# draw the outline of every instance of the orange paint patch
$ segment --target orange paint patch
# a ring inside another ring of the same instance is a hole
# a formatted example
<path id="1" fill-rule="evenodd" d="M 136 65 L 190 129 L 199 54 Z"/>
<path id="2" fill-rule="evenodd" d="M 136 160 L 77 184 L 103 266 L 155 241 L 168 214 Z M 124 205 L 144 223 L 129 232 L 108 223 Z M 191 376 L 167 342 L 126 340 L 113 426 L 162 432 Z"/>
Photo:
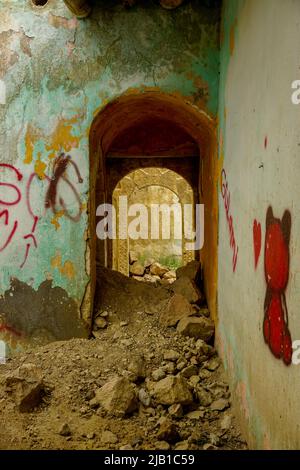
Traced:
<path id="1" fill-rule="evenodd" d="M 197 75 L 195 75 L 191 72 L 188 72 L 186 75 L 187 78 L 192 81 L 194 86 L 196 90 L 191 96 L 190 94 L 190 98 L 195 105 L 201 109 L 206 109 L 209 96 L 209 88 L 208 83 L 203 80 L 202 78 Z"/>
<path id="2" fill-rule="evenodd" d="M 46 147 L 47 151 L 51 151 L 49 158 L 53 158 L 58 155 L 56 154 L 62 150 L 69 151 L 73 148 L 78 148 L 80 140 L 80 138 L 72 135 L 73 125 L 77 122 L 78 116 L 73 117 L 75 118 L 69 119 L 61 119 L 58 123 L 51 137 L 50 143 Z"/>
<path id="3" fill-rule="evenodd" d="M 58 219 L 62 217 L 64 215 L 64 211 L 61 211 L 57 212 L 54 216 L 51 221 L 51 225 L 52 224 L 54 225 L 56 230 L 58 230 L 60 227 L 60 223 L 59 225 Z"/>
<path id="4" fill-rule="evenodd" d="M 66 261 L 63 265 L 62 263 L 62 259 L 61 254 L 57 254 L 51 261 L 51 265 L 52 269 L 58 269 L 61 274 L 69 279 L 69 280 L 74 278 L 75 276 L 75 269 L 73 263 L 70 261 Z"/>
<path id="5" fill-rule="evenodd" d="M 51 260 L 51 266 L 53 269 L 58 268 L 61 266 L 62 259 L 60 254 L 58 254 L 53 258 Z"/>
<path id="6" fill-rule="evenodd" d="M 34 168 L 35 172 L 40 179 L 44 179 L 45 177 L 45 171 L 47 167 L 47 165 L 43 162 L 40 159 L 40 154 L 38 158 L 38 159 L 35 163 L 35 164 Z"/>
<path id="7" fill-rule="evenodd" d="M 73 279 L 75 275 L 75 269 L 73 263 L 70 261 L 66 261 L 62 267 L 60 269 L 61 274 L 69 279 Z"/>
<path id="8" fill-rule="evenodd" d="M 38 130 L 33 128 L 33 126 L 29 124 L 26 131 L 25 140 L 25 154 L 24 163 L 27 164 L 31 164 L 33 160 L 34 146 L 40 137 L 39 131 Z"/>
<path id="9" fill-rule="evenodd" d="M 64 151 L 68 152 L 73 148 L 79 148 L 80 138 L 72 135 L 73 126 L 81 116 L 79 114 L 70 119 L 60 119 L 52 135 L 50 136 L 46 136 L 42 134 L 41 130 L 35 128 L 30 124 L 28 125 L 25 137 L 25 153 L 24 164 L 31 164 L 34 159 L 34 148 L 36 143 L 41 139 L 47 142 L 45 148 L 49 153 L 48 158 L 51 159 L 55 158 L 60 152 Z M 39 154 L 35 165 L 35 170 L 40 178 L 44 178 L 47 165 L 41 161 Z"/>

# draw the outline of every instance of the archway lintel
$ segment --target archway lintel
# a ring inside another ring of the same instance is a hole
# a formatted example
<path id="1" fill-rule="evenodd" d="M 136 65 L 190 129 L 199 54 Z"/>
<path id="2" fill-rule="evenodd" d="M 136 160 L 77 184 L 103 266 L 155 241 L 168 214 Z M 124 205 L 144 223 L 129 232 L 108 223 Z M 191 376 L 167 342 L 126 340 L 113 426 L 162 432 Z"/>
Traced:
<path id="1" fill-rule="evenodd" d="M 165 120 L 173 123 L 183 129 L 200 146 L 207 149 L 215 138 L 216 132 L 216 120 L 203 110 L 199 108 L 185 98 L 177 94 L 171 94 L 158 91 L 145 91 L 135 90 L 135 92 L 131 91 L 116 98 L 104 106 L 95 117 L 90 130 L 90 144 L 92 149 L 97 147 L 100 141 L 104 157 L 108 152 L 118 135 L 136 124 L 142 120 L 150 117 Z"/>

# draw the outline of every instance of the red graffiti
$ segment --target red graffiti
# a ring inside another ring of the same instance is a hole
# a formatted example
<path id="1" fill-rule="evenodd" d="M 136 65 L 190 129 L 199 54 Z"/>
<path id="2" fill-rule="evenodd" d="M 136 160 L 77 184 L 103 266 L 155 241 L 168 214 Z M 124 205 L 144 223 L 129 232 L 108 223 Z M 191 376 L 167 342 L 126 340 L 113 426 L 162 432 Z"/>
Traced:
<path id="1" fill-rule="evenodd" d="M 264 338 L 274 356 L 279 359 L 283 359 L 283 362 L 287 365 L 291 365 L 292 355 L 292 340 L 288 325 L 288 311 L 286 302 L 285 291 L 287 287 L 289 275 L 289 246 L 291 226 L 291 215 L 289 211 L 285 211 L 282 220 L 275 218 L 271 207 L 269 207 L 266 217 L 265 251 L 264 258 L 265 277 L 267 285 L 267 289 L 264 308 L 264 319 L 263 328 Z"/>
<path id="2" fill-rule="evenodd" d="M 8 325 L 4 324 L 3 324 L 1 325 L 0 326 L 0 332 L 7 332 L 19 337 L 23 335 L 12 327 Z"/>
<path id="3" fill-rule="evenodd" d="M 21 270 L 23 268 L 26 263 L 27 259 L 28 259 L 29 253 L 31 246 L 31 244 L 29 243 L 27 243 L 25 251 L 25 256 L 23 261 L 20 266 Z"/>
<path id="4" fill-rule="evenodd" d="M 18 222 L 16 221 L 15 221 L 12 229 L 8 236 L 8 237 L 4 243 L 0 248 L 0 252 L 4 251 L 10 243 L 12 240 L 16 232 L 18 226 Z"/>
<path id="5" fill-rule="evenodd" d="M 233 272 L 235 272 L 237 263 L 238 252 L 238 248 L 235 237 L 233 223 L 233 218 L 230 212 L 230 191 L 229 193 L 227 178 L 225 170 L 223 168 L 221 175 L 222 186 L 221 191 L 224 202 L 224 204 L 229 231 L 230 237 L 230 247 L 232 248 L 233 254 L 232 262 Z"/>
<path id="6" fill-rule="evenodd" d="M 16 174 L 18 181 L 21 181 L 23 177 L 23 176 L 18 169 L 16 169 L 13 165 L 4 163 L 0 163 L 0 167 L 6 168 L 10 169 Z"/>
<path id="7" fill-rule="evenodd" d="M 0 205 L 8 206 L 8 207 L 17 205 L 21 200 L 21 193 L 19 189 L 15 184 L 7 183 L 0 182 L 0 186 L 3 187 L 12 189 L 15 193 L 15 199 L 11 200 L 4 200 L 0 198 Z M 2 252 L 6 249 L 13 239 L 18 227 L 18 222 L 19 221 L 15 220 L 10 231 L 6 237 L 2 245 L 0 245 L 0 252 Z M 4 163 L 0 163 L 0 168 L 11 170 L 18 181 L 21 181 L 23 176 L 15 167 L 9 164 Z M 0 219 L 4 216 L 4 226 L 8 226 L 10 218 L 8 209 L 5 209 L 0 212 Z M 0 234 L 1 237 L 1 231 Z"/>
<path id="8" fill-rule="evenodd" d="M 55 215 L 61 208 L 63 211 L 65 216 L 74 222 L 78 222 L 80 219 L 82 210 L 80 197 L 73 184 L 71 183 L 66 175 L 66 171 L 69 164 L 70 164 L 74 167 L 79 183 L 82 183 L 83 181 L 76 163 L 72 161 L 71 157 L 62 153 L 55 159 L 53 167 L 53 174 L 51 178 L 45 174 L 44 183 L 45 181 L 45 210 L 51 209 Z M 26 189 L 26 200 L 28 211 L 33 220 L 33 224 L 31 232 L 23 237 L 25 240 L 33 242 L 33 245 L 31 243 L 27 243 L 25 252 L 25 256 L 20 268 L 24 267 L 29 255 L 30 250 L 33 246 L 37 248 L 37 241 L 34 234 L 40 217 L 34 214 L 31 201 L 31 192 L 33 181 L 40 178 L 36 173 L 32 173 L 29 178 Z M 64 200 L 63 195 L 59 194 L 58 185 L 61 180 L 63 180 L 71 190 L 78 205 L 78 213 L 74 216 L 69 213 L 67 206 Z"/>
<path id="9" fill-rule="evenodd" d="M 253 236 L 254 250 L 254 254 L 255 270 L 257 267 L 261 251 L 262 233 L 261 228 L 261 224 L 255 220 L 254 219 L 253 228 Z"/>
<path id="10" fill-rule="evenodd" d="M 1 199 L 0 200 L 0 204 L 6 205 L 9 206 L 15 205 L 19 203 L 21 199 L 21 193 L 17 186 L 13 184 L 0 182 L 0 186 L 7 188 L 11 188 L 12 190 L 16 192 L 16 199 L 11 201 L 5 201 Z M 17 176 L 17 180 L 20 181 L 22 180 L 22 174 L 13 166 L 9 164 L 1 163 L 0 164 L 0 168 L 6 168 L 13 171 L 16 176 Z"/>
<path id="11" fill-rule="evenodd" d="M 31 231 L 22 237 L 26 244 L 24 258 L 20 266 L 22 269 L 28 258 L 31 248 L 37 248 L 38 244 L 36 236 L 36 231 L 40 216 L 34 213 L 33 207 L 31 201 L 34 194 L 32 187 L 33 182 L 36 178 L 44 184 L 44 192 L 45 196 L 44 205 L 45 210 L 51 209 L 55 215 L 61 210 L 67 218 L 75 222 L 79 221 L 82 211 L 82 207 L 80 197 L 75 187 L 66 174 L 67 167 L 70 165 L 74 168 L 77 177 L 78 183 L 82 183 L 83 181 L 78 168 L 69 155 L 61 154 L 54 160 L 53 173 L 52 178 L 46 175 L 42 181 L 36 173 L 31 174 L 27 182 L 26 189 L 26 204 L 28 212 L 32 219 Z M 0 222 L 3 217 L 5 227 L 7 227 L 11 218 L 8 209 L 1 210 L 1 205 L 9 207 L 17 206 L 22 201 L 22 193 L 18 184 L 24 178 L 19 170 L 10 164 L 0 163 L 0 167 L 13 172 L 13 178 L 17 179 L 16 183 L 8 182 L 0 182 L 0 187 L 5 188 L 5 199 L 0 196 Z M 73 196 L 78 208 L 75 214 L 70 213 L 63 195 L 63 188 L 59 184 L 62 180 L 68 188 Z M 11 230 L 0 247 L 0 252 L 4 251 L 12 241 L 18 229 L 19 224 L 17 220 L 14 220 Z M 2 234 L 0 231 L 0 238 Z"/>

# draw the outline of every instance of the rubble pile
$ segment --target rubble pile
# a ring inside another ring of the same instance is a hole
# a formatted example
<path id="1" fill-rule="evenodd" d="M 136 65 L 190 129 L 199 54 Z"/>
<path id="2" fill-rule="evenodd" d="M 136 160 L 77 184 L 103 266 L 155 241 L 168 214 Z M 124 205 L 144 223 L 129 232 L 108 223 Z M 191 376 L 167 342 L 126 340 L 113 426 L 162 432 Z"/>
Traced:
<path id="1" fill-rule="evenodd" d="M 130 276 L 137 281 L 147 282 L 155 284 L 168 285 L 172 284 L 176 279 L 176 272 L 168 267 L 162 265 L 158 262 L 153 259 L 148 259 L 142 263 L 139 261 L 137 256 L 134 252 L 130 251 L 129 256 L 129 263 L 130 265 L 129 270 Z"/>
<path id="2" fill-rule="evenodd" d="M 16 356 L 0 369 L 0 415 L 7 426 L 0 428 L 0 449 L 135 449 L 183 450 L 246 449 L 245 444 L 238 429 L 231 407 L 231 397 L 222 364 L 213 345 L 214 327 L 196 281 L 200 265 L 194 263 L 178 270 L 173 284 L 164 286 L 138 282 L 100 267 L 97 279 L 102 288 L 97 300 L 97 310 L 93 328 L 93 335 L 90 340 L 76 339 L 70 341 L 53 343 Z"/>

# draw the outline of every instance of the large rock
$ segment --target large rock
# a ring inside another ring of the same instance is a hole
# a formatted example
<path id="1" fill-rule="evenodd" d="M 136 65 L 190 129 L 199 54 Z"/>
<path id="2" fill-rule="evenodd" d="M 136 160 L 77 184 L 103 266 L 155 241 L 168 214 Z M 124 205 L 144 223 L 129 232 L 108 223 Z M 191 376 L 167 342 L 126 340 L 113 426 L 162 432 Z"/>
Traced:
<path id="1" fill-rule="evenodd" d="M 102 329 L 106 328 L 108 324 L 105 318 L 104 318 L 100 316 L 96 318 L 94 322 L 94 328 L 97 329 Z"/>
<path id="2" fill-rule="evenodd" d="M 103 407 L 107 411 L 116 416 L 122 417 L 123 416 L 132 413 L 137 407 L 137 399 L 134 387 L 127 378 L 123 377 L 115 377 L 108 382 L 102 387 L 96 391 L 95 397 L 95 401 Z"/>
<path id="3" fill-rule="evenodd" d="M 169 361 L 175 362 L 179 359 L 180 355 L 177 351 L 173 350 L 166 350 L 163 355 L 164 360 Z"/>
<path id="4" fill-rule="evenodd" d="M 144 268 L 140 263 L 136 261 L 130 267 L 130 272 L 132 275 L 139 276 L 143 276 L 144 272 Z"/>
<path id="5" fill-rule="evenodd" d="M 170 279 L 172 278 L 168 279 L 162 278 L 161 281 L 161 285 L 164 286 L 168 286 L 173 284 L 175 280 L 176 279 Z"/>
<path id="6" fill-rule="evenodd" d="M 176 279 L 176 272 L 172 270 L 171 270 L 167 272 L 163 275 L 164 280 L 165 279 L 169 279 L 174 280 Z"/>
<path id="7" fill-rule="evenodd" d="M 189 316 L 193 315 L 193 311 L 192 307 L 185 297 L 179 294 L 174 294 L 171 298 L 167 303 L 165 308 L 161 312 L 159 319 L 159 323 L 163 326 L 169 327 L 176 326 L 179 321 Z"/>
<path id="8" fill-rule="evenodd" d="M 179 376 L 168 376 L 155 384 L 153 388 L 153 395 L 158 404 L 169 405 L 177 404 L 186 405 L 193 403 L 193 397 L 188 385 L 187 381 L 183 378 Z"/>
<path id="9" fill-rule="evenodd" d="M 146 375 L 146 370 L 145 361 L 143 357 L 144 356 L 134 356 L 130 361 L 127 368 L 133 375 L 133 381 L 137 381 L 139 379 L 144 379 Z"/>
<path id="10" fill-rule="evenodd" d="M 213 400 L 212 396 L 209 391 L 206 390 L 202 387 L 198 385 L 196 389 L 196 394 L 198 398 L 200 405 L 207 407 L 208 406 L 213 402 Z"/>
<path id="11" fill-rule="evenodd" d="M 196 304 L 202 300 L 203 300 L 203 296 L 200 291 L 197 287 L 194 281 L 190 279 L 186 276 L 183 276 L 178 279 L 172 284 L 172 291 L 185 297 L 188 301 L 188 302 Z"/>
<path id="12" fill-rule="evenodd" d="M 138 261 L 138 258 L 137 253 L 131 250 L 129 253 L 129 263 L 132 264 Z"/>
<path id="13" fill-rule="evenodd" d="M 222 398 L 217 400 L 216 400 L 211 404 L 210 408 L 215 411 L 222 411 L 230 407 L 230 404 L 228 400 Z"/>
<path id="14" fill-rule="evenodd" d="M 150 267 L 150 272 L 152 275 L 156 275 L 161 277 L 168 272 L 168 268 L 165 267 L 160 264 L 161 263 L 155 262 Z"/>
<path id="15" fill-rule="evenodd" d="M 152 258 L 148 259 L 146 259 L 144 263 L 144 265 L 145 269 L 150 268 L 150 266 L 156 261 Z"/>
<path id="16" fill-rule="evenodd" d="M 180 436 L 178 432 L 177 427 L 170 419 L 166 418 L 162 418 L 162 420 L 160 424 L 160 428 L 157 435 L 157 439 L 161 441 L 165 441 L 169 443 L 173 443 L 177 442 L 180 438 Z"/>
<path id="17" fill-rule="evenodd" d="M 21 366 L 11 374 L 7 376 L 5 380 L 6 392 L 12 396 L 20 412 L 29 412 L 41 403 L 44 393 L 44 387 L 42 370 L 35 365 L 30 363 L 28 363 Z"/>
<path id="18" fill-rule="evenodd" d="M 118 438 L 115 434 L 108 430 L 104 430 L 101 435 L 101 440 L 102 444 L 108 445 L 111 444 L 115 444 L 118 442 Z"/>
<path id="19" fill-rule="evenodd" d="M 155 284 L 160 283 L 161 279 L 160 277 L 156 275 L 146 274 L 145 274 L 143 278 L 144 281 L 147 282 Z"/>
<path id="20" fill-rule="evenodd" d="M 182 334 L 182 335 L 204 340 L 205 341 L 209 341 L 212 337 L 214 333 L 214 324 L 211 320 L 204 317 L 186 317 L 181 319 L 177 326 L 177 331 Z"/>
<path id="21" fill-rule="evenodd" d="M 187 277 L 191 280 L 195 280 L 197 281 L 200 276 L 201 267 L 201 263 L 199 261 L 193 260 L 186 265 L 178 268 L 176 271 L 176 276 L 178 280 L 182 277 Z"/>
<path id="22" fill-rule="evenodd" d="M 145 280 L 144 281 L 144 277 L 140 276 L 137 276 L 133 275 L 132 278 L 133 279 L 140 282 L 144 282 Z"/>

